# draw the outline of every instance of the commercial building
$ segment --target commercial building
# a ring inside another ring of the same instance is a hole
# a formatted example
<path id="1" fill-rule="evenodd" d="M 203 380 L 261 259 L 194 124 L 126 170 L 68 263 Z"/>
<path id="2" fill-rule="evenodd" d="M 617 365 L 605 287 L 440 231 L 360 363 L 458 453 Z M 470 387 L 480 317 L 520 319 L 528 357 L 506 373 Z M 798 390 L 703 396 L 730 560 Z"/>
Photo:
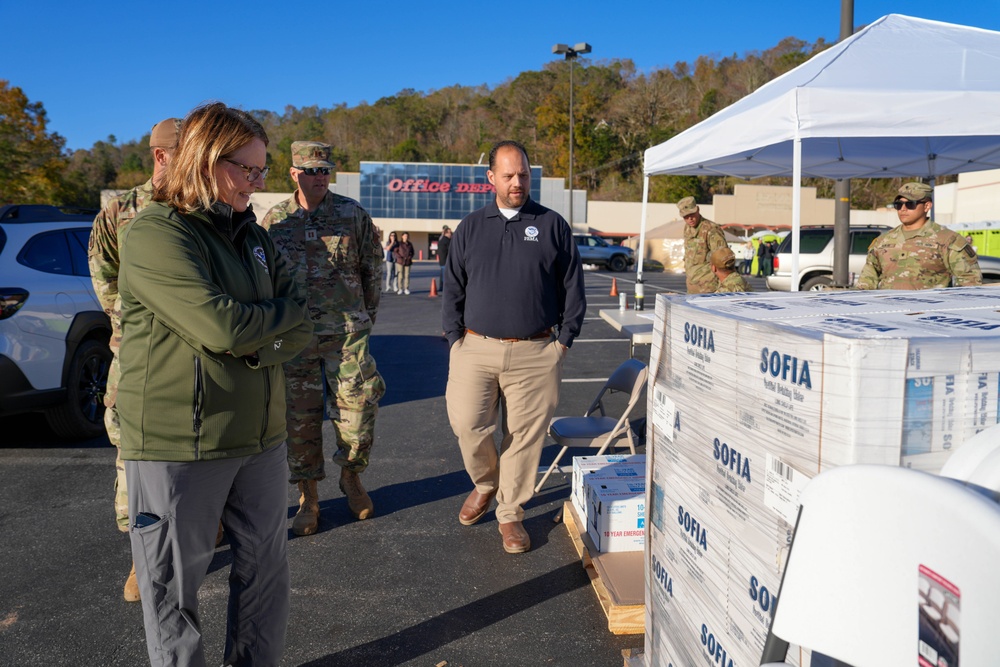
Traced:
<path id="1" fill-rule="evenodd" d="M 359 201 L 369 213 L 386 238 L 389 232 L 407 232 L 418 256 L 428 260 L 435 256 L 437 241 L 445 224 L 453 229 L 466 215 L 488 204 L 495 196 L 495 190 L 487 178 L 488 164 L 456 164 L 361 161 L 359 172 L 337 172 L 335 182 L 329 187 L 332 191 Z M 568 192 L 565 187 L 565 179 L 543 177 L 541 166 L 531 166 L 531 199 L 568 217 Z M 586 231 L 587 209 L 586 192 L 578 189 L 575 194 L 574 213 L 579 231 Z M 257 193 L 251 198 L 256 211 L 265 211 L 275 203 L 289 197 L 287 193 Z"/>

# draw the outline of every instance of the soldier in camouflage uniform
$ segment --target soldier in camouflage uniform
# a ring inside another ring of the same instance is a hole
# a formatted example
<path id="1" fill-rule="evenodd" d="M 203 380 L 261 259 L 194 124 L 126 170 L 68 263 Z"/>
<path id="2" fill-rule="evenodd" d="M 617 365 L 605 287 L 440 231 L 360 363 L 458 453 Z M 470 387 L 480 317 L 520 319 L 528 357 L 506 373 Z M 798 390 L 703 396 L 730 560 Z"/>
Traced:
<path id="1" fill-rule="evenodd" d="M 894 289 L 911 290 L 955 286 L 982 285 L 982 276 L 976 252 L 967 238 L 950 230 L 943 228 L 928 217 L 932 207 L 932 189 L 930 185 L 917 182 L 905 183 L 899 190 L 893 205 L 897 210 L 901 225 L 877 237 L 869 247 L 866 264 L 858 281 L 858 289 Z"/>
<path id="2" fill-rule="evenodd" d="M 677 203 L 678 209 L 686 224 L 684 230 L 686 287 L 689 294 L 712 293 L 718 289 L 719 282 L 712 271 L 709 259 L 710 254 L 718 248 L 727 247 L 724 235 L 720 227 L 713 222 L 702 217 L 693 197 L 685 197 Z"/>
<path id="3" fill-rule="evenodd" d="M 122 336 L 121 319 L 121 302 L 118 292 L 119 254 L 118 239 L 121 232 L 152 200 L 154 186 L 162 180 L 171 156 L 177 145 L 180 119 L 170 118 L 157 123 L 151 130 L 150 147 L 154 160 L 154 169 L 151 179 L 109 202 L 100 212 L 95 219 L 89 241 L 88 258 L 93 285 L 100 303 L 110 319 L 112 327 L 110 347 L 114 355 L 109 373 L 105 398 L 105 424 L 109 440 L 117 448 L 114 508 L 119 532 L 128 533 L 129 527 L 126 478 L 124 464 L 120 457 L 121 442 L 118 415 L 115 406 L 120 370 L 118 354 Z M 140 599 L 133 566 L 124 588 L 124 596 L 127 601 L 136 601 Z"/>
<path id="4" fill-rule="evenodd" d="M 715 293 L 752 292 L 752 288 L 742 275 L 736 269 L 736 261 L 734 252 L 727 246 L 715 250 L 711 253 L 710 260 L 711 270 L 720 284 Z"/>
<path id="5" fill-rule="evenodd" d="M 288 460 L 291 483 L 299 485 L 300 507 L 291 527 L 296 535 L 310 535 L 318 529 L 319 514 L 317 482 L 325 478 L 322 436 L 324 400 L 337 437 L 337 451 L 332 460 L 341 467 L 340 487 L 356 520 L 373 516 L 373 505 L 359 478 L 369 463 L 378 404 L 386 389 L 369 350 L 369 334 L 375 320 L 380 299 L 383 251 L 370 215 L 356 201 L 329 191 L 330 173 L 334 166 L 330 159 L 331 146 L 319 142 L 293 142 L 291 176 L 298 186 L 292 197 L 274 206 L 262 220 L 275 245 L 286 257 L 293 278 L 308 296 L 309 310 L 316 328 L 313 341 L 296 360 L 284 364 L 288 399 Z"/>

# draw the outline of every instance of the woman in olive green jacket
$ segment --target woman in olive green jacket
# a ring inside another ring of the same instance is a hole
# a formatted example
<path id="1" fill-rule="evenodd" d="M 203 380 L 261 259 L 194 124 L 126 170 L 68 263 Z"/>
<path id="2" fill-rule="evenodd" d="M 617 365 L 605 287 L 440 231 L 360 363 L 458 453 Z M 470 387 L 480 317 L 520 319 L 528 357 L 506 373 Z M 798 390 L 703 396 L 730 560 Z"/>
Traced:
<path id="1" fill-rule="evenodd" d="M 220 515 L 234 551 L 224 664 L 277 665 L 283 650 L 289 603 L 286 524 L 285 395 L 281 363 L 294 357 L 311 340 L 312 326 L 305 304 L 264 230 L 256 224 L 248 196 L 264 185 L 267 135 L 247 113 L 216 103 L 194 109 L 183 122 L 179 145 L 151 205 L 139 214 L 123 234 L 119 288 L 122 300 L 121 378 L 117 402 L 128 485 L 132 549 L 143 609 L 148 651 L 152 665 L 205 665 L 196 595 L 211 560 Z"/>

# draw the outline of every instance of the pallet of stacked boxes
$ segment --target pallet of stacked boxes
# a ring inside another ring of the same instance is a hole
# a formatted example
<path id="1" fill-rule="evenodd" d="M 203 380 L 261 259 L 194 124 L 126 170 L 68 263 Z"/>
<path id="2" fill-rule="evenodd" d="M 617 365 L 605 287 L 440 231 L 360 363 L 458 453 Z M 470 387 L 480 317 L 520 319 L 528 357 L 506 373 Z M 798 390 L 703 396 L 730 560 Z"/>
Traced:
<path id="1" fill-rule="evenodd" d="M 642 566 L 645 531 L 645 505 L 646 455 L 630 455 L 580 456 L 573 459 L 571 500 L 564 504 L 565 524 L 608 619 L 608 629 L 615 634 L 642 634 L 644 630 L 644 587 Z"/>
<path id="2" fill-rule="evenodd" d="M 761 655 L 797 514 L 797 496 L 810 478 L 831 467 L 857 463 L 904 465 L 935 473 L 963 441 L 997 422 L 1000 369 L 1000 289 L 981 287 L 913 292 L 857 291 L 658 297 L 650 364 L 646 546 L 646 665 L 754 665 Z M 791 656 L 808 665 L 807 650 Z"/>

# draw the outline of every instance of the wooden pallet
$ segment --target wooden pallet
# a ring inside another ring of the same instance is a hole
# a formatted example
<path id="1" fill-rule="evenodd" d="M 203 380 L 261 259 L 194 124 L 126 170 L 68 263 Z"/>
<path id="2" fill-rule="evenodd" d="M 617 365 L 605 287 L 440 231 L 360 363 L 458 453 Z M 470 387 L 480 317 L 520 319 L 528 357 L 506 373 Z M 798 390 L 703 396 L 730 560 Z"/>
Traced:
<path id="1" fill-rule="evenodd" d="M 615 635 L 644 634 L 644 606 L 641 593 L 637 598 L 633 592 L 631 596 L 623 598 L 620 591 L 610 584 L 616 572 L 626 568 L 641 572 L 643 564 L 643 552 L 629 552 L 602 554 L 597 551 L 586 532 L 586 527 L 576 512 L 571 501 L 565 501 L 563 511 L 563 519 L 574 546 L 581 559 L 584 568 L 598 597 L 599 602 L 608 619 L 608 629 Z"/>

